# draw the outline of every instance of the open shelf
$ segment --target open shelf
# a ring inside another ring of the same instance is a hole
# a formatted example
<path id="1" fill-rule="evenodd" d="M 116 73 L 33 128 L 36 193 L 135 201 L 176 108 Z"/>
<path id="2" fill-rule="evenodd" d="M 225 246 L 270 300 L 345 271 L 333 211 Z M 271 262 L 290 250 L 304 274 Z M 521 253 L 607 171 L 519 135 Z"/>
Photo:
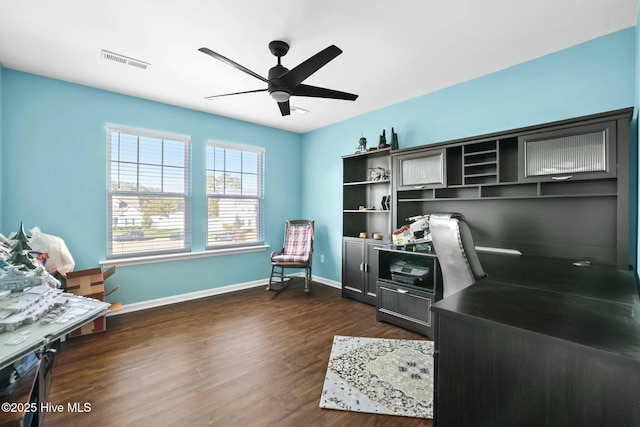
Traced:
<path id="1" fill-rule="evenodd" d="M 347 186 L 368 185 L 377 184 L 389 184 L 391 180 L 385 180 L 365 181 L 346 182 L 342 185 Z"/>
<path id="2" fill-rule="evenodd" d="M 498 182 L 498 158 L 497 141 L 493 140 L 463 146 L 463 177 L 462 181 L 465 185 L 469 185 L 490 183 L 494 183 Z"/>
<path id="3" fill-rule="evenodd" d="M 507 185 L 485 186 L 481 187 L 481 196 L 484 198 L 494 198 L 501 197 L 499 198 L 526 197 L 538 197 L 538 186 L 533 184 L 525 185 L 519 185 L 515 184 L 513 185 Z"/>
<path id="4" fill-rule="evenodd" d="M 362 232 L 372 233 L 377 232 L 388 236 L 391 229 L 391 205 L 386 210 L 383 202 L 392 196 L 391 180 L 391 168 L 390 149 L 382 149 L 343 156 L 343 237 L 357 237 Z M 385 171 L 384 176 L 380 177 L 380 171 Z"/>
<path id="5" fill-rule="evenodd" d="M 345 213 L 363 213 L 361 214 L 368 213 L 388 213 L 392 212 L 390 210 L 386 210 L 362 209 L 346 209 L 342 211 Z"/>
<path id="6" fill-rule="evenodd" d="M 445 198 L 476 198 L 480 197 L 479 187 L 455 187 L 457 188 L 452 188 L 436 189 L 435 196 L 436 199 Z"/>
<path id="7" fill-rule="evenodd" d="M 589 195 L 614 194 L 615 195 L 617 191 L 617 183 L 615 179 L 605 179 L 601 180 L 584 180 L 574 181 L 552 182 L 540 182 L 540 194 L 544 196 L 561 195 L 580 195 L 584 196 Z"/>
<path id="8" fill-rule="evenodd" d="M 435 189 L 435 196 L 420 197 L 424 194 L 405 192 L 398 193 L 398 203 L 427 202 L 442 199 L 464 200 L 483 199 L 541 198 L 564 197 L 601 197 L 616 196 L 616 183 L 614 179 L 612 182 L 588 181 L 577 181 L 573 183 L 531 183 L 519 184 L 507 183 L 501 184 L 456 186 L 440 189 Z"/>

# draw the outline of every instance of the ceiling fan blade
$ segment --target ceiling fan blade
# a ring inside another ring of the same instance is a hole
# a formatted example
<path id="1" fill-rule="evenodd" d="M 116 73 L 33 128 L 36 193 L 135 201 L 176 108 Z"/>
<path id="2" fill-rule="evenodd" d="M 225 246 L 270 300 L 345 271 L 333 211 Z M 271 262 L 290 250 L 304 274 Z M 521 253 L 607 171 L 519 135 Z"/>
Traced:
<path id="1" fill-rule="evenodd" d="M 308 85 L 300 84 L 292 91 L 292 95 L 297 96 L 313 97 L 346 100 L 355 101 L 359 96 L 354 94 Z"/>
<path id="2" fill-rule="evenodd" d="M 285 116 L 290 115 L 290 105 L 289 101 L 284 101 L 286 102 L 279 102 L 278 105 L 280 109 L 282 116 Z"/>
<path id="3" fill-rule="evenodd" d="M 257 78 L 266 83 L 268 83 L 267 79 L 254 72 L 239 64 L 205 47 L 198 49 L 198 50 L 229 65 L 250 75 Z"/>
<path id="4" fill-rule="evenodd" d="M 208 96 L 203 99 L 211 99 L 215 98 L 228 96 L 233 95 L 244 94 L 248 93 L 263 92 L 267 91 L 267 89 L 256 89 L 258 90 L 253 90 L 238 92 L 225 94 L 209 96 Z"/>
<path id="5" fill-rule="evenodd" d="M 282 79 L 289 88 L 294 88 L 307 78 L 343 52 L 336 45 L 332 45 L 303 62 L 289 71 L 289 72 L 282 76 Z"/>

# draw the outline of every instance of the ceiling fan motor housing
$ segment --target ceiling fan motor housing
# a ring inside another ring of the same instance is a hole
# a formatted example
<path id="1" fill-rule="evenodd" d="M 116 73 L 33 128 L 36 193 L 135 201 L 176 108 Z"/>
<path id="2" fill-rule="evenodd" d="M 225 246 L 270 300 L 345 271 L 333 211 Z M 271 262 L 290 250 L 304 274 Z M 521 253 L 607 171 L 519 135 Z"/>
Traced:
<path id="1" fill-rule="evenodd" d="M 287 68 L 279 64 L 270 69 L 268 75 L 268 93 L 270 94 L 275 91 L 282 91 L 286 92 L 291 96 L 292 90 L 279 78 L 289 71 Z"/>

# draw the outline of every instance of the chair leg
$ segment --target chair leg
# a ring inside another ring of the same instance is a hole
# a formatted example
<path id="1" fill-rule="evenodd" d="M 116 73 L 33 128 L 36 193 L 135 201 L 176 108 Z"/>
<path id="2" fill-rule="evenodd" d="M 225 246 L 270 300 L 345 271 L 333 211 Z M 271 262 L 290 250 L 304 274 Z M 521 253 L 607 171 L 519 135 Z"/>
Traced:
<path id="1" fill-rule="evenodd" d="M 271 290 L 271 286 L 273 281 L 273 277 L 274 273 L 275 265 L 272 265 L 271 270 L 270 276 L 268 284 L 266 288 L 267 291 L 269 291 Z"/>
<path id="2" fill-rule="evenodd" d="M 273 290 L 278 292 L 283 290 L 288 280 L 284 280 L 288 277 L 285 274 L 285 267 L 277 265 L 272 265 L 270 278 L 269 283 L 266 289 L 267 291 Z M 272 289 L 273 284 L 278 284 L 280 288 Z"/>
<path id="3" fill-rule="evenodd" d="M 305 292 L 308 293 L 310 292 L 311 276 L 311 270 L 310 266 L 307 266 L 305 269 Z"/>
<path id="4" fill-rule="evenodd" d="M 274 289 L 277 291 L 284 290 L 286 281 L 285 282 L 285 277 L 289 278 L 291 276 L 285 276 L 285 268 L 281 266 L 276 265 L 272 265 L 270 275 L 269 282 L 266 288 L 267 291 L 270 291 L 273 284 L 277 282 L 280 286 L 280 289 Z M 305 268 L 305 274 L 304 278 L 305 282 L 305 292 L 309 293 L 312 279 L 311 269 L 310 265 Z M 274 270 L 277 268 L 281 269 L 278 271 Z"/>

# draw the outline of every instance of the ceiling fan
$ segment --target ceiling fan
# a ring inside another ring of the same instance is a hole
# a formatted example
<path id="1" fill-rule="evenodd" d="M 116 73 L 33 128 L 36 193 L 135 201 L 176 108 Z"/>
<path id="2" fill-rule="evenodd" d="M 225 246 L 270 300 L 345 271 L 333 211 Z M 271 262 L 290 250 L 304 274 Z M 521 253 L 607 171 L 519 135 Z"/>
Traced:
<path id="1" fill-rule="evenodd" d="M 294 68 L 290 70 L 281 65 L 281 58 L 289 51 L 289 45 L 283 41 L 271 41 L 268 48 L 277 58 L 277 65 L 271 68 L 266 78 L 227 58 L 205 47 L 198 49 L 200 51 L 256 78 L 268 84 L 266 88 L 204 97 L 210 99 L 220 97 L 241 94 L 267 91 L 271 97 L 278 103 L 282 116 L 289 115 L 291 110 L 289 100 L 290 96 L 299 96 L 347 100 L 355 101 L 359 95 L 319 87 L 302 84 L 304 80 L 343 52 L 333 44 L 311 57 Z"/>

